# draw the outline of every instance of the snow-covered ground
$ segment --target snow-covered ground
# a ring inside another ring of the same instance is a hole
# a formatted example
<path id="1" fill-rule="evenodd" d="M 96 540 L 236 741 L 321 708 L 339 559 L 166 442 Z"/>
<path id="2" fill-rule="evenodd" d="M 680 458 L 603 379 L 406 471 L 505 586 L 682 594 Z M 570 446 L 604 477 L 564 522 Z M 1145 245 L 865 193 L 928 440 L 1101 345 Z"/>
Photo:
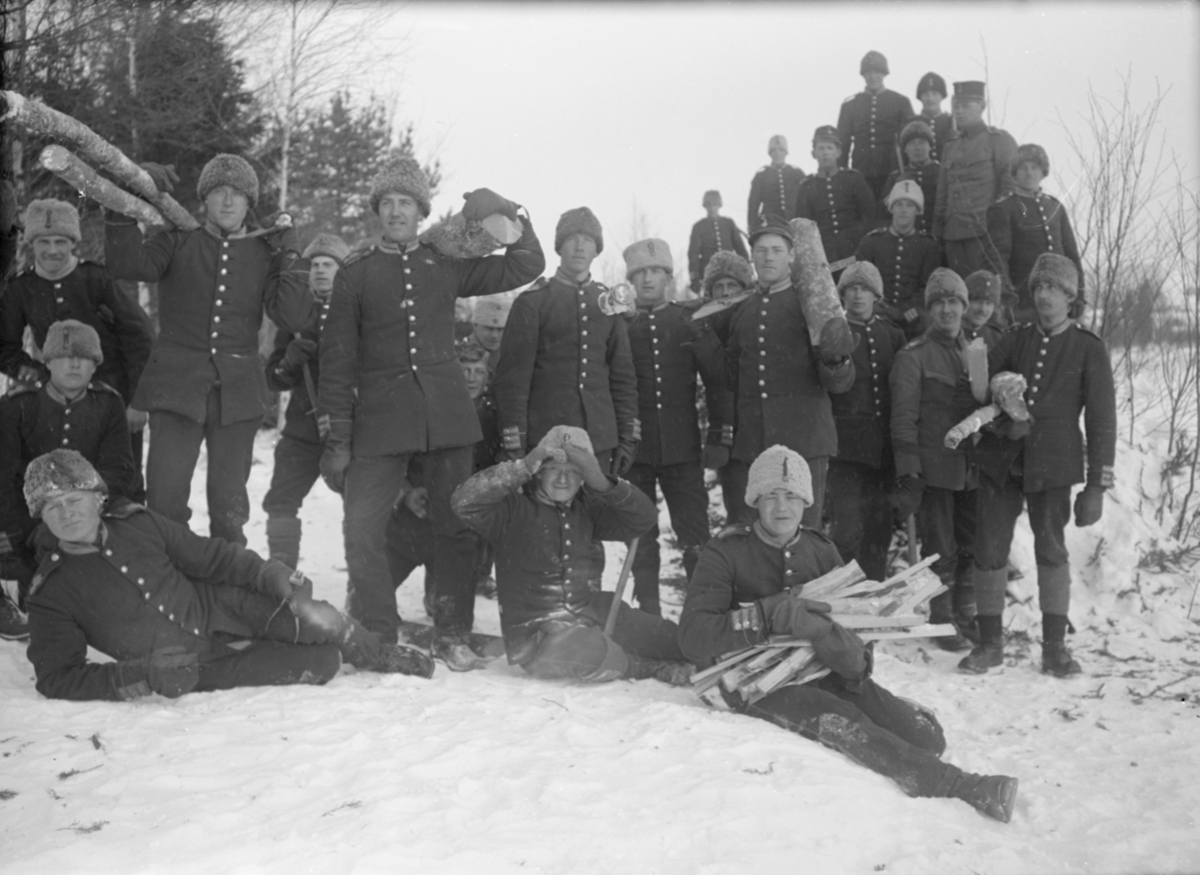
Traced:
<path id="1" fill-rule="evenodd" d="M 1150 539 L 1160 538 L 1141 493 L 1156 490 L 1149 459 L 1122 443 L 1116 487 L 1099 528 L 1069 531 L 1076 574 L 1073 649 L 1085 667 L 1085 677 L 1064 682 L 1042 676 L 1031 536 L 1023 522 L 1012 555 L 1027 577 L 1013 585 L 1007 665 L 984 677 L 964 677 L 953 671 L 958 658 L 920 641 L 881 645 L 875 679 L 937 711 L 951 742 L 946 757 L 969 771 L 1013 774 L 1022 780 L 1014 819 L 1008 826 L 986 819 L 958 800 L 909 799 L 893 783 L 816 744 L 762 722 L 706 709 L 687 691 L 648 681 L 589 686 L 535 681 L 497 660 L 485 671 L 453 675 L 440 666 L 431 680 L 345 671 L 326 687 L 260 688 L 120 704 L 55 702 L 37 696 L 22 644 L 0 641 L 0 867 L 6 873 L 92 872 L 587 873 L 1133 873 L 1200 872 L 1200 605 L 1186 618 L 1195 579 L 1135 568 Z M 305 505 L 302 565 L 321 596 L 341 606 L 345 582 L 338 499 L 319 483 Z M 251 548 L 265 548 L 264 519 L 257 506 L 269 482 L 273 432 L 260 433 L 250 486 L 256 513 L 248 529 Z M 402 590 L 402 612 L 419 618 L 422 583 L 418 574 Z M 194 484 L 195 529 L 206 532 L 202 467 Z M 495 603 L 479 599 L 477 628 L 498 631 Z M 612 587 L 623 548 L 612 548 L 607 585 Z"/>

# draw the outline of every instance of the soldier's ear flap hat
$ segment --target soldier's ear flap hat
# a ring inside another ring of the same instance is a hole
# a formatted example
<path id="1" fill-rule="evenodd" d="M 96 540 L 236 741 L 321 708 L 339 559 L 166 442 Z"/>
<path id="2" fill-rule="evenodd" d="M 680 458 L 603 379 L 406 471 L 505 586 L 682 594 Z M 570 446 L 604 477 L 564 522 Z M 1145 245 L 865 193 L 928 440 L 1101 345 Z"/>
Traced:
<path id="1" fill-rule="evenodd" d="M 1048 156 L 1044 148 L 1036 144 L 1024 144 L 1019 146 L 1010 168 L 1013 173 L 1022 165 L 1026 163 L 1033 163 L 1040 168 L 1044 176 L 1048 176 L 1050 167 Z"/>
<path id="2" fill-rule="evenodd" d="M 972 272 L 965 280 L 969 301 L 986 300 L 996 306 L 1000 305 L 1002 290 L 1002 284 L 1000 276 L 983 269 Z"/>
<path id="3" fill-rule="evenodd" d="M 811 146 L 815 147 L 820 142 L 830 142 L 841 148 L 843 145 L 839 134 L 837 128 L 831 125 L 824 125 L 817 128 L 814 133 Z"/>
<path id="4" fill-rule="evenodd" d="M 986 83 L 979 81 L 965 81 L 961 82 L 955 82 L 953 86 L 954 89 L 953 100 L 958 101 L 976 100 L 986 102 Z"/>
<path id="5" fill-rule="evenodd" d="M 925 303 L 927 308 L 936 301 L 946 298 L 956 298 L 962 302 L 965 308 L 969 303 L 968 289 L 959 274 L 948 268 L 940 267 L 934 270 L 927 283 L 925 291 Z"/>
<path id="6" fill-rule="evenodd" d="M 754 507 L 761 496 L 782 488 L 798 495 L 810 506 L 813 502 L 813 494 L 810 469 L 807 463 L 800 454 L 782 445 L 775 445 L 761 453 L 750 466 L 745 497 L 747 506 Z"/>
<path id="7" fill-rule="evenodd" d="M 369 194 L 369 203 L 371 210 L 377 214 L 382 196 L 386 194 L 402 194 L 411 197 L 417 204 L 423 218 L 427 218 L 431 210 L 431 195 L 428 179 L 416 160 L 407 156 L 401 156 L 388 163 L 373 179 Z"/>
<path id="8" fill-rule="evenodd" d="M 887 75 L 889 74 L 888 63 L 886 57 L 878 51 L 872 50 L 865 54 L 860 64 L 860 75 L 865 75 L 867 72 L 872 71 Z"/>
<path id="9" fill-rule="evenodd" d="M 780 148 L 787 153 L 788 149 L 788 143 L 786 137 L 782 135 L 774 135 L 769 139 L 768 148 L 768 153 L 775 148 Z"/>
<path id="10" fill-rule="evenodd" d="M 858 285 L 863 286 L 871 290 L 878 299 L 883 297 L 883 285 L 880 273 L 874 264 L 864 261 L 857 261 L 846 268 L 842 273 L 837 284 L 839 295 L 852 285 Z"/>
<path id="11" fill-rule="evenodd" d="M 790 225 L 782 217 L 775 215 L 764 215 L 757 226 L 747 236 L 752 247 L 757 239 L 768 234 L 772 234 L 782 237 L 787 243 L 789 249 L 794 248 L 794 236 Z"/>
<path id="12" fill-rule="evenodd" d="M 99 365 L 104 359 L 98 334 L 93 327 L 77 320 L 69 319 L 54 322 L 47 331 L 46 339 L 42 349 L 42 357 L 45 363 L 57 358 L 71 357 L 87 358 Z"/>
<path id="13" fill-rule="evenodd" d="M 31 517 L 39 519 L 47 503 L 57 497 L 76 491 L 91 491 L 107 495 L 107 486 L 96 470 L 81 454 L 73 450 L 55 449 L 34 459 L 27 468 L 24 477 L 24 495 Z"/>
<path id="14" fill-rule="evenodd" d="M 1074 297 L 1079 298 L 1078 273 L 1073 262 L 1064 256 L 1056 253 L 1045 252 L 1038 257 L 1029 275 L 1028 284 L 1030 290 L 1035 290 L 1040 283 L 1048 283 Z"/>
<path id="15" fill-rule="evenodd" d="M 488 351 L 472 337 L 466 337 L 455 342 L 456 359 L 462 364 L 476 363 L 487 360 L 489 356 Z"/>
<path id="16" fill-rule="evenodd" d="M 919 120 L 914 120 L 906 125 L 901 132 L 900 145 L 902 151 L 910 141 L 917 139 L 923 139 L 933 148 L 935 138 L 933 130 L 926 122 Z"/>
<path id="17" fill-rule="evenodd" d="M 716 190 L 709 190 L 704 193 L 702 201 L 702 207 L 706 208 L 710 206 L 723 207 L 723 202 L 720 192 Z"/>
<path id="18" fill-rule="evenodd" d="M 475 300 L 472 320 L 474 324 L 481 325 L 486 327 L 505 328 L 513 302 L 504 294 L 499 295 L 476 298 Z"/>
<path id="19" fill-rule="evenodd" d="M 584 206 L 566 211 L 560 218 L 555 232 L 555 251 L 559 252 L 566 239 L 576 234 L 582 234 L 591 238 L 596 243 L 597 255 L 603 251 L 603 237 L 601 224 L 593 212 L 588 207 Z"/>
<path id="20" fill-rule="evenodd" d="M 197 194 L 203 202 L 211 192 L 222 185 L 228 185 L 245 196 L 251 208 L 257 204 L 259 193 L 259 182 L 255 171 L 246 160 L 236 155 L 221 153 L 212 158 L 204 167 L 197 182 Z"/>
<path id="21" fill-rule="evenodd" d="M 319 233 L 304 250 L 302 257 L 309 258 L 324 256 L 334 259 L 339 265 L 343 263 L 350 253 L 350 248 L 340 236 L 329 233 Z"/>
<path id="22" fill-rule="evenodd" d="M 81 240 L 79 213 L 72 204 L 58 199 L 39 199 L 30 203 L 26 209 L 22 220 L 24 227 L 24 240 L 29 243 L 40 237 L 59 236 L 70 239 L 77 243 Z"/>
<path id="23" fill-rule="evenodd" d="M 713 254 L 706 266 L 703 278 L 703 288 L 705 294 L 711 296 L 715 284 L 720 278 L 727 277 L 732 278 L 744 288 L 748 288 L 754 283 L 754 275 L 752 266 L 747 260 L 733 251 L 723 250 Z"/>
<path id="24" fill-rule="evenodd" d="M 916 204 L 918 212 L 923 212 L 925 207 L 923 191 L 918 183 L 909 179 L 900 179 L 895 184 L 886 198 L 886 205 L 889 210 L 896 201 L 903 200 L 909 200 Z"/>
<path id="25" fill-rule="evenodd" d="M 944 99 L 948 94 L 945 81 L 941 76 L 933 72 L 926 73 L 919 81 L 916 92 L 917 99 L 920 99 L 923 94 L 929 91 L 934 91 L 940 94 Z"/>
<path id="26" fill-rule="evenodd" d="M 674 268 L 673 259 L 669 246 L 666 241 L 655 238 L 649 238 L 632 244 L 624 250 L 623 255 L 626 266 L 626 279 L 630 279 L 638 271 L 657 266 L 673 276 Z"/>
<path id="27" fill-rule="evenodd" d="M 559 425 L 552 428 L 538 443 L 538 447 L 548 449 L 562 449 L 568 444 L 581 448 L 590 453 L 594 453 L 593 445 L 588 434 L 584 429 L 572 426 Z"/>

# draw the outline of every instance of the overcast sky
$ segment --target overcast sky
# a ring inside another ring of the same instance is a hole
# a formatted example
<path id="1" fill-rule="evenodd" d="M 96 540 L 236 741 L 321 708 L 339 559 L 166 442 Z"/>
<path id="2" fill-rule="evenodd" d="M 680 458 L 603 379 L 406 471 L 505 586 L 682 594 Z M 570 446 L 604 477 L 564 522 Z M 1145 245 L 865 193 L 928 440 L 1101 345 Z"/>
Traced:
<path id="1" fill-rule="evenodd" d="M 704 215 L 699 202 L 706 188 L 721 190 L 727 214 L 744 228 L 750 177 L 767 162 L 767 139 L 778 132 L 789 138 L 791 163 L 811 172 L 810 139 L 816 126 L 836 123 L 841 102 L 863 88 L 858 62 L 872 48 L 887 55 L 891 72 L 885 86 L 914 100 L 917 80 L 930 69 L 952 81 L 987 78 L 991 85 L 991 122 L 1009 130 L 1019 143 L 1038 142 L 1048 150 L 1052 169 L 1046 190 L 1066 197 L 1077 183 L 1062 123 L 1080 129 L 1088 85 L 1119 100 L 1122 74 L 1131 73 L 1135 107 L 1153 98 L 1156 85 L 1169 90 L 1161 130 L 1194 179 L 1200 167 L 1198 7 L 1193 3 L 857 3 L 485 4 L 414 2 L 397 12 L 380 39 L 408 41 L 404 61 L 395 71 L 400 121 L 414 121 L 423 158 L 436 153 L 446 172 L 433 212 L 459 206 L 462 192 L 485 185 L 527 206 L 548 251 L 550 271 L 558 262 L 550 252 L 556 220 L 565 209 L 587 204 L 605 226 L 605 251 L 595 275 L 611 278 L 620 270 L 620 252 L 639 228 L 669 241 L 683 275 L 690 226 Z"/>

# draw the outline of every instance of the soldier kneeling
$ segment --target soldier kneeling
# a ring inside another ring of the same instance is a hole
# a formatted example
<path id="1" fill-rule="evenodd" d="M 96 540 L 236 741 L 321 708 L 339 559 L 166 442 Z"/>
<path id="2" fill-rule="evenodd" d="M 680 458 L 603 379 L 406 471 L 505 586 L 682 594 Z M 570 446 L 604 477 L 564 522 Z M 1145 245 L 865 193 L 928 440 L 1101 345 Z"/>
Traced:
<path id="1" fill-rule="evenodd" d="M 267 560 L 232 542 L 195 535 L 185 525 L 128 502 L 116 513 L 102 513 L 108 488 L 91 464 L 74 450 L 55 450 L 35 459 L 25 473 L 24 494 L 32 517 L 42 519 L 56 543 L 44 553 L 28 598 L 31 641 L 27 654 L 35 669 L 37 690 L 49 698 L 126 700 L 155 693 L 174 698 L 189 692 L 292 683 L 324 684 L 337 674 L 343 660 L 361 669 L 431 676 L 433 662 L 418 650 L 382 645 L 377 637 L 327 603 L 311 599 L 311 585 L 277 560 Z M 117 661 L 104 664 L 87 663 L 89 645 Z"/>
<path id="2" fill-rule="evenodd" d="M 699 667 L 711 666 L 727 654 L 765 643 L 772 634 L 810 640 L 816 656 L 832 673 L 806 684 L 785 684 L 751 704 L 723 691 L 730 706 L 741 713 L 764 719 L 824 744 L 896 782 L 908 796 L 960 798 L 990 817 L 1009 822 L 1019 781 L 1012 777 L 969 774 L 939 759 L 946 746 L 943 730 L 931 712 L 896 696 L 871 680 L 873 656 L 859 638 L 829 618 L 830 605 L 803 597 L 803 585 L 842 565 L 837 549 L 821 533 L 801 527 L 801 519 L 813 496 L 809 466 L 799 454 L 778 444 L 762 453 L 750 468 L 745 500 L 759 515 L 752 525 L 734 527 L 710 541 L 703 551 L 689 587 L 680 622 L 680 644 L 685 655 Z"/>

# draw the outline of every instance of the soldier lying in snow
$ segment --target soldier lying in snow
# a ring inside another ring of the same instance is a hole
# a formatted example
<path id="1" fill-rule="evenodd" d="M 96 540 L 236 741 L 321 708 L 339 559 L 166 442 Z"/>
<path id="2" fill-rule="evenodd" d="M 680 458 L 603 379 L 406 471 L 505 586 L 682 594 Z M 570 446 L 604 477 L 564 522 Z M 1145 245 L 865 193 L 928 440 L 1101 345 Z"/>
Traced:
<path id="1" fill-rule="evenodd" d="M 37 690 L 49 698 L 126 700 L 155 693 L 174 698 L 189 692 L 275 684 L 324 684 L 338 672 L 343 659 L 361 669 L 431 676 L 432 661 L 417 650 L 380 644 L 379 638 L 325 602 L 311 600 L 311 585 L 295 588 L 292 569 L 224 540 L 196 536 L 186 526 L 129 503 L 117 514 L 102 514 L 107 488 L 95 469 L 77 451 L 55 450 L 35 459 L 26 471 L 24 493 L 32 516 L 42 519 L 58 543 L 45 553 L 29 594 L 30 660 L 35 666 Z M 89 645 L 117 661 L 100 665 L 86 662 Z"/>

